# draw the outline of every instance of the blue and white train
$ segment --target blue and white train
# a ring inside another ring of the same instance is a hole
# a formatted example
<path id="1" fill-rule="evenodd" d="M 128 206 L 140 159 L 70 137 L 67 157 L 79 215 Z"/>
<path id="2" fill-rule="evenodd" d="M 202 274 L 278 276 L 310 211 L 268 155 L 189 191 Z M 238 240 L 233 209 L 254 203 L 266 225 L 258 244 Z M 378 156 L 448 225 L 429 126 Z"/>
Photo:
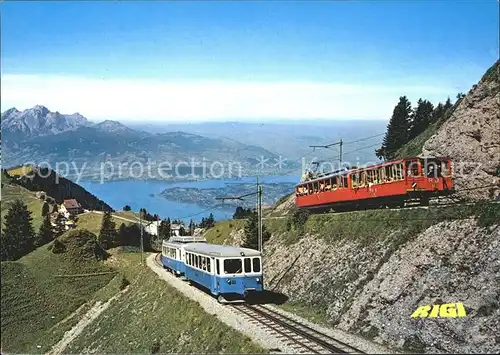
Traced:
<path id="1" fill-rule="evenodd" d="M 170 242 L 163 241 L 162 260 L 164 267 L 187 280 L 205 288 L 221 302 L 225 302 L 229 299 L 238 299 L 244 298 L 253 292 L 263 292 L 262 255 L 257 250 L 204 243 L 188 243 Z"/>
<path id="2" fill-rule="evenodd" d="M 185 258 L 184 246 L 189 243 L 206 243 L 206 239 L 204 237 L 182 236 L 180 237 L 171 237 L 169 241 L 163 241 L 162 246 L 162 251 L 161 260 L 164 268 L 179 276 L 185 276 L 184 258 Z"/>

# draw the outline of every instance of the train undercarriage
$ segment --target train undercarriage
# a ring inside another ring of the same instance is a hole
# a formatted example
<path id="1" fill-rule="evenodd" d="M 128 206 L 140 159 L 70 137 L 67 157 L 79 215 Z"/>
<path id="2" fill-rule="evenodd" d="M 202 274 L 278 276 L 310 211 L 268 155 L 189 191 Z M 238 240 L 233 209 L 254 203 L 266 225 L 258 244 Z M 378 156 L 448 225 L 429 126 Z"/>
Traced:
<path id="1" fill-rule="evenodd" d="M 360 200 L 347 201 L 318 205 L 299 207 L 300 209 L 304 209 L 314 213 L 326 213 L 345 212 L 365 210 L 384 209 L 397 209 L 422 206 L 428 206 L 432 204 L 445 204 L 450 202 L 449 196 L 454 192 L 450 190 L 448 191 L 426 192 L 411 191 L 407 195 L 384 197 L 379 197 Z"/>

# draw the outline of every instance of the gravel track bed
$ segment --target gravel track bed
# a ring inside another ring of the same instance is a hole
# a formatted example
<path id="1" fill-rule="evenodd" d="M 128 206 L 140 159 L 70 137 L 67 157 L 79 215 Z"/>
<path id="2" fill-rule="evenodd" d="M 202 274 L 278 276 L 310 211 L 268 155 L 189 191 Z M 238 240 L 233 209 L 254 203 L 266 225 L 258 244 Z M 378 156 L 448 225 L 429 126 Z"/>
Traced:
<path id="1" fill-rule="evenodd" d="M 391 350 L 355 335 L 344 332 L 343 331 L 325 327 L 312 322 L 295 314 L 286 311 L 273 305 L 266 304 L 262 306 L 288 317 L 309 327 L 319 332 L 323 333 L 351 346 L 358 349 L 363 352 L 371 354 L 396 354 L 398 353 Z"/>

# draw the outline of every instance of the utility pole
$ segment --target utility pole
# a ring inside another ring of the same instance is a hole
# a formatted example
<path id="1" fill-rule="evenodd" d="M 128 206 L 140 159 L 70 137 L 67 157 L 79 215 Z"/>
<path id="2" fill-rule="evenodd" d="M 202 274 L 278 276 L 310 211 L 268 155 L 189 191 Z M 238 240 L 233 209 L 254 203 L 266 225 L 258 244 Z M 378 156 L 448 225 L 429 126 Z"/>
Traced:
<path id="1" fill-rule="evenodd" d="M 258 212 L 258 240 L 259 242 L 258 247 L 259 252 L 262 252 L 263 248 L 262 224 L 262 187 L 259 183 L 258 186 L 258 202 L 257 206 Z"/>
<path id="2" fill-rule="evenodd" d="M 140 238 L 141 256 L 141 265 L 143 265 L 143 249 L 144 251 L 143 244 L 143 232 L 142 215 L 142 211 L 139 212 L 140 231 Z"/>
<path id="3" fill-rule="evenodd" d="M 257 178 L 257 191 L 255 192 L 239 196 L 226 196 L 216 197 L 216 200 L 243 200 L 243 198 L 248 196 L 257 195 L 257 204 L 256 208 L 258 216 L 258 248 L 259 252 L 262 252 L 263 243 L 262 236 L 262 187 L 259 183 L 258 176 Z"/>
<path id="4" fill-rule="evenodd" d="M 142 211 L 140 211 L 139 214 L 139 218 L 135 217 L 139 222 L 140 226 L 140 240 L 141 258 L 141 265 L 143 265 L 143 261 L 144 259 L 143 255 L 144 251 L 143 234 L 144 225 L 143 224 Z M 152 221 L 146 225 L 146 227 L 154 223 L 156 221 Z"/>

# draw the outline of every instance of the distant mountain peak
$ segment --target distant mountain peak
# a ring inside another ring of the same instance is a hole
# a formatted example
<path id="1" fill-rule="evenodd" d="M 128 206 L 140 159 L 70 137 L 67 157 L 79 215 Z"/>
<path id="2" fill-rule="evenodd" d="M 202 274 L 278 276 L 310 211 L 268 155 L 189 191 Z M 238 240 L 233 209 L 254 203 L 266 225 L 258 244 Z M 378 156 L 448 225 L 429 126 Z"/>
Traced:
<path id="1" fill-rule="evenodd" d="M 37 112 L 38 112 L 44 116 L 45 116 L 51 111 L 48 108 L 42 105 L 41 105 L 38 104 L 33 107 L 34 108 L 28 109 Z"/>
<path id="2" fill-rule="evenodd" d="M 105 120 L 95 125 L 96 128 L 105 129 L 130 129 L 118 121 L 112 120 Z"/>
<path id="3" fill-rule="evenodd" d="M 8 116 L 13 113 L 18 113 L 20 112 L 17 108 L 13 107 L 9 109 L 2 113 L 2 117 L 7 116 Z"/>
<path id="4" fill-rule="evenodd" d="M 84 117 L 80 115 L 67 115 L 59 113 L 59 111 L 53 112 L 43 105 L 38 104 L 30 108 L 22 111 L 12 108 L 2 113 L 2 119 L 1 126 L 5 133 L 6 140 L 12 139 L 14 140 L 27 138 L 36 136 L 40 136 L 54 134 L 76 129 L 82 126 L 89 126 L 90 122 Z"/>

